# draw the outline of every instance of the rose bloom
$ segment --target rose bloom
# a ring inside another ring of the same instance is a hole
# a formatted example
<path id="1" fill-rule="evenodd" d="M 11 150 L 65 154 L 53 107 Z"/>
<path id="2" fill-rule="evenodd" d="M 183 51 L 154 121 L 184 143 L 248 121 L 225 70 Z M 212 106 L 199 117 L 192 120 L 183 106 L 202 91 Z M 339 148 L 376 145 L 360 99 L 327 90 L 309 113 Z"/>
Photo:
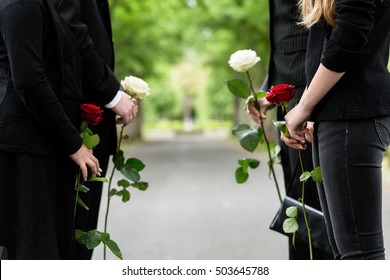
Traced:
<path id="1" fill-rule="evenodd" d="M 245 72 L 252 67 L 258 62 L 261 60 L 257 55 L 255 51 L 249 49 L 247 50 L 241 50 L 237 51 L 230 56 L 229 64 L 235 71 L 240 72 Z"/>
<path id="2" fill-rule="evenodd" d="M 281 102 L 286 101 L 284 102 L 290 101 L 293 97 L 295 92 L 295 88 L 293 85 L 285 84 L 279 84 L 277 85 L 272 87 L 266 95 L 266 99 L 270 102 L 279 105 Z"/>
<path id="3" fill-rule="evenodd" d="M 139 99 L 144 99 L 145 97 L 150 95 L 150 89 L 148 84 L 143 80 L 139 78 L 132 76 L 128 76 L 123 80 L 121 81 L 121 85 L 126 93 L 128 94 L 134 98 Z"/>
<path id="4" fill-rule="evenodd" d="M 82 104 L 80 105 L 81 111 L 81 120 L 87 122 L 88 124 L 95 125 L 101 122 L 103 118 L 102 116 L 103 114 L 103 110 L 99 109 L 101 108 L 93 104 Z"/>

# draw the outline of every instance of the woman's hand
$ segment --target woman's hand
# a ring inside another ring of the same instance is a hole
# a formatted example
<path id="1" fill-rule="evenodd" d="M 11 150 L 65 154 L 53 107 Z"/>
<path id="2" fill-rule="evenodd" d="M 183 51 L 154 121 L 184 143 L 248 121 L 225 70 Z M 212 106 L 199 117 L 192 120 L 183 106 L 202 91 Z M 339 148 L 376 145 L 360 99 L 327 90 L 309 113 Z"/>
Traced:
<path id="1" fill-rule="evenodd" d="M 86 180 L 88 179 L 88 171 L 87 166 L 89 167 L 94 175 L 96 175 L 100 176 L 102 171 L 99 166 L 99 162 L 98 159 L 93 156 L 92 151 L 93 150 L 90 150 L 83 144 L 77 152 L 71 155 L 70 156 L 70 157 L 80 168 L 82 172 L 83 179 Z"/>
<path id="2" fill-rule="evenodd" d="M 309 132 L 305 133 L 305 137 L 306 141 L 312 143 L 314 130 L 314 122 L 307 122 L 307 127 L 308 131 Z"/>
<path id="3" fill-rule="evenodd" d="M 298 105 L 289 111 L 285 116 L 286 126 L 290 134 L 290 138 L 294 140 L 298 143 L 303 144 L 306 142 L 305 135 L 309 130 L 307 127 L 307 122 L 310 117 L 311 113 L 311 111 L 306 109 L 300 104 L 302 103 L 298 103 Z"/>
<path id="4" fill-rule="evenodd" d="M 314 130 L 314 122 L 307 122 L 307 126 L 306 127 L 307 131 L 304 135 L 305 141 L 307 141 L 304 143 L 300 142 L 295 139 L 286 137 L 282 132 L 280 138 L 280 139 L 288 146 L 292 148 L 301 150 L 305 150 L 307 147 L 306 142 L 309 142 L 310 142 L 311 144 Z"/>

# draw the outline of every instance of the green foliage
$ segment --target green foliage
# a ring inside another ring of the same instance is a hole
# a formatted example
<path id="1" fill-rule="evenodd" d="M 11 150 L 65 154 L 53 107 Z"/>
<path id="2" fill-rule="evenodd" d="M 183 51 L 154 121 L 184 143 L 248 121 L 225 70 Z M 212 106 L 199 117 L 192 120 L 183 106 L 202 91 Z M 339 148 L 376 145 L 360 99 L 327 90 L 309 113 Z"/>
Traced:
<path id="1" fill-rule="evenodd" d="M 296 206 L 291 206 L 286 209 L 286 214 L 288 218 L 284 220 L 283 224 L 283 228 L 284 232 L 289 233 L 294 233 L 298 230 L 299 226 L 297 221 L 296 219 L 298 215 L 298 207 Z"/>
<path id="2" fill-rule="evenodd" d="M 318 183 L 322 183 L 322 174 L 320 166 L 316 166 L 318 167 L 315 167 L 313 171 L 311 172 L 311 176 L 314 182 Z"/>
<path id="3" fill-rule="evenodd" d="M 246 158 L 245 158 L 241 160 L 238 160 L 239 166 L 236 170 L 235 174 L 236 182 L 239 184 L 241 184 L 247 181 L 248 177 L 249 177 L 248 168 L 256 169 L 260 164 L 260 161 L 256 159 Z"/>
<path id="4" fill-rule="evenodd" d="M 250 96 L 250 92 L 247 87 L 245 83 L 242 80 L 238 79 L 234 79 L 227 81 L 227 85 L 230 92 L 234 95 L 238 97 L 246 99 L 247 98 Z"/>
<path id="5" fill-rule="evenodd" d="M 75 233 L 75 237 L 77 241 L 81 244 L 85 245 L 89 250 L 92 249 L 96 248 L 100 243 L 102 243 L 108 247 L 112 252 L 112 253 L 120 259 L 123 259 L 122 254 L 117 244 L 117 243 L 110 239 L 110 235 L 109 233 L 101 232 L 97 230 L 91 230 L 87 232 L 85 232 L 81 230 L 76 229 Z"/>
<path id="6" fill-rule="evenodd" d="M 258 145 L 261 140 L 261 130 L 258 128 L 251 128 L 249 125 L 245 124 L 240 124 L 233 128 L 233 129 L 232 133 L 239 138 L 240 143 L 242 147 L 246 150 L 250 152 L 254 152 Z"/>
<path id="7" fill-rule="evenodd" d="M 202 86 L 197 90 L 194 103 L 196 112 L 202 113 L 201 118 L 225 119 L 232 119 L 235 109 L 233 96 L 229 95 L 226 89 L 221 86 L 232 73 L 227 64 L 230 55 L 234 50 L 251 48 L 257 51 L 261 57 L 262 62 L 253 73 L 255 88 L 260 85 L 268 67 L 269 47 L 268 0 L 262 0 L 217 0 L 166 0 L 162 1 L 148 0 L 139 1 L 129 0 L 110 0 L 111 13 L 116 61 L 116 73 L 119 78 L 131 74 L 149 80 L 155 89 L 152 97 L 144 109 L 148 113 L 143 115 L 147 121 L 155 121 L 162 118 L 177 119 L 181 117 L 182 112 L 182 97 L 189 93 L 181 87 L 175 87 L 177 83 L 181 83 L 184 79 L 171 79 L 171 72 L 180 64 L 187 62 L 193 66 L 191 74 L 186 76 L 193 79 Z M 207 76 L 198 75 L 207 71 Z"/>
<path id="8" fill-rule="evenodd" d="M 278 129 L 280 131 L 288 137 L 290 136 L 289 132 L 286 126 L 286 122 L 284 121 L 273 121 L 273 123 Z"/>
<path id="9" fill-rule="evenodd" d="M 283 228 L 284 232 L 289 233 L 294 233 L 298 230 L 299 226 L 296 219 L 294 218 L 288 218 L 284 220 L 283 224 Z"/>
<path id="10" fill-rule="evenodd" d="M 300 179 L 301 182 L 305 182 L 310 178 L 312 178 L 313 181 L 317 183 L 322 183 L 322 175 L 320 166 L 318 166 L 311 171 L 306 171 L 301 174 Z"/>

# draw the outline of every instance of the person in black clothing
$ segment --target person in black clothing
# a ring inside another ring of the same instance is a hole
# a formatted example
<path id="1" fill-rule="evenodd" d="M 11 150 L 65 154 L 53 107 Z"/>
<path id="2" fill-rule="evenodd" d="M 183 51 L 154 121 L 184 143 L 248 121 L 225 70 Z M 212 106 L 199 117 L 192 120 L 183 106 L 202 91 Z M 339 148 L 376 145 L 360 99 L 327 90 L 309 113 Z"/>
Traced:
<path id="1" fill-rule="evenodd" d="M 81 11 L 81 20 L 88 28 L 89 34 L 93 42 L 96 51 L 106 64 L 114 71 L 114 50 L 113 45 L 109 4 L 107 0 L 79 0 Z M 100 165 L 103 170 L 103 177 L 105 174 L 109 164 L 110 155 L 114 155 L 117 147 L 117 135 L 115 117 L 115 113 L 110 110 L 105 110 L 102 122 L 94 127 L 94 132 L 100 136 L 100 143 L 94 150 L 94 154 L 99 160 Z M 89 207 L 89 211 L 81 210 L 75 227 L 86 231 L 97 228 L 98 220 L 102 191 L 102 183 L 98 182 L 90 182 L 85 185 L 90 188 L 89 192 L 81 195 L 83 200 Z M 86 248 L 85 245 L 78 244 L 77 249 L 77 259 L 91 259 L 93 251 Z M 88 84 L 82 89 L 87 99 L 92 95 L 94 90 Z"/>
<path id="2" fill-rule="evenodd" d="M 390 18 L 390 0 L 323 0 L 319 1 L 303 0 L 301 4 L 303 18 L 302 24 L 309 28 L 309 34 L 306 67 L 307 87 L 298 103 L 285 117 L 287 127 L 291 134 L 291 138 L 281 137 L 285 143 L 296 148 L 305 143 L 306 126 L 308 121 L 315 121 L 313 140 L 313 157 L 316 165 L 321 167 L 323 178 L 323 184 L 318 186 L 319 193 L 328 233 L 335 259 L 385 259 L 382 223 L 382 197 L 381 166 L 384 153 L 390 141 L 390 76 L 387 66 L 389 58 Z"/>
<path id="3" fill-rule="evenodd" d="M 267 77 L 262 86 L 263 90 L 268 90 L 274 85 L 287 83 L 295 86 L 295 96 L 289 103 L 289 108 L 293 108 L 299 100 L 305 88 L 305 72 L 304 65 L 306 50 L 308 31 L 297 24 L 299 20 L 298 5 L 298 1 L 284 0 L 273 0 L 269 1 L 270 23 L 270 45 L 271 52 L 268 73 Z M 298 152 L 288 147 L 281 140 L 281 160 L 286 191 L 289 196 L 297 199 L 302 196 L 299 178 L 302 172 L 299 163 Z M 289 259 L 310 259 L 308 243 L 296 240 L 295 248 L 289 238 Z M 321 210 L 315 183 L 310 180 L 306 182 L 305 195 L 305 200 L 306 204 Z M 258 100 L 261 105 L 261 112 L 257 111 L 253 105 L 250 105 L 248 112 L 254 121 L 258 123 L 260 118 L 265 119 L 267 110 L 273 108 L 273 104 L 262 98 Z M 301 154 L 305 171 L 309 171 L 313 170 L 313 164 L 310 144 L 306 144 L 305 149 Z M 332 257 L 327 253 L 314 248 L 313 253 L 314 259 L 331 259 Z M 277 107 L 277 120 L 283 120 L 284 116 L 280 107 Z"/>
<path id="4" fill-rule="evenodd" d="M 81 20 L 88 28 L 89 34 L 93 42 L 96 51 L 106 64 L 114 71 L 114 53 L 109 5 L 107 0 L 80 0 Z M 99 144 L 94 150 L 94 154 L 98 159 L 105 175 L 108 167 L 110 155 L 114 155 L 117 147 L 117 135 L 115 118 L 115 114 L 110 110 L 105 110 L 103 121 L 94 128 L 94 132 L 100 135 L 101 140 Z M 88 193 L 82 194 L 82 198 L 89 207 L 89 211 L 85 211 L 81 210 L 76 227 L 86 231 L 97 228 L 98 218 L 102 192 L 102 183 L 98 182 L 86 183 L 90 190 Z M 92 250 L 87 250 L 84 245 L 78 244 L 77 253 L 78 259 L 91 259 L 92 255 Z M 94 90 L 86 84 L 83 90 L 87 99 L 92 95 Z M 137 102 L 133 99 L 134 105 Z"/>
<path id="5" fill-rule="evenodd" d="M 122 102 L 132 109 L 132 116 L 127 120 L 119 119 L 118 123 L 126 124 L 130 122 L 135 118 L 138 111 L 137 101 L 121 91 L 119 83 L 113 72 L 114 66 L 114 53 L 109 8 L 109 4 L 107 0 L 68 0 L 58 11 L 60 15 L 69 25 L 76 37 L 82 56 L 93 57 L 92 61 L 98 62 L 98 67 L 94 70 L 103 81 L 107 81 L 113 85 L 108 87 L 99 85 L 100 80 L 93 81 L 89 79 L 90 73 L 85 71 L 91 71 L 90 60 L 84 60 L 83 68 L 85 68 L 83 80 L 88 80 L 83 85 L 84 101 L 88 103 L 95 101 L 97 95 L 102 94 L 103 96 L 115 94 L 115 96 L 111 102 L 102 104 L 105 108 L 102 122 L 91 128 L 100 138 L 100 143 L 94 149 L 94 154 L 99 160 L 100 165 L 103 171 L 101 176 L 105 176 L 109 163 L 110 156 L 116 152 L 117 142 L 116 120 L 115 115 L 117 106 L 123 106 Z M 102 182 L 86 182 L 85 184 L 90 190 L 86 193 L 79 194 L 81 198 L 90 210 L 79 209 L 77 214 L 75 227 L 84 231 L 92 230 L 97 228 L 102 191 Z M 76 251 L 71 258 L 80 259 L 91 259 L 93 250 L 87 250 L 85 245 L 76 243 Z"/>
<path id="6" fill-rule="evenodd" d="M 71 33 L 59 18 L 51 1 L 45 0 L 11 0 L 0 2 L 0 176 L 0 245 L 6 247 L 9 259 L 60 259 L 60 254 L 57 225 L 61 223 L 57 215 L 61 208 L 56 199 L 62 179 L 75 175 L 78 168 L 82 170 L 82 177 L 86 180 L 88 166 L 94 174 L 100 174 L 98 161 L 83 144 L 79 133 L 80 115 L 80 105 L 82 97 L 81 80 L 81 64 L 77 45 Z M 70 162 L 72 167 L 65 170 L 59 168 L 58 162 Z"/>

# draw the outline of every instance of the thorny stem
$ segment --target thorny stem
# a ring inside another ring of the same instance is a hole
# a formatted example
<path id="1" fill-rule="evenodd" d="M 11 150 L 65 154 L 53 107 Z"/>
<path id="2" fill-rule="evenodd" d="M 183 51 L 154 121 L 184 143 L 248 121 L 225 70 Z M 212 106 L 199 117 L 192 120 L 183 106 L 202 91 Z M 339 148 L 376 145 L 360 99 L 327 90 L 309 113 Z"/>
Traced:
<path id="1" fill-rule="evenodd" d="M 78 201 L 79 192 L 80 188 L 80 180 L 81 170 L 79 170 L 79 171 L 76 175 L 76 181 L 75 185 L 76 191 L 76 196 L 74 206 L 74 219 L 76 216 L 76 212 Z"/>
<path id="2" fill-rule="evenodd" d="M 268 141 L 267 137 L 264 132 L 265 132 L 263 120 L 260 117 L 260 122 L 262 131 L 266 145 L 268 154 L 269 160 L 268 164 L 272 174 L 276 187 L 278 195 L 280 202 L 282 202 L 282 199 L 279 186 L 277 179 L 276 174 L 273 167 L 273 160 L 271 154 L 269 141 Z M 248 71 L 246 71 L 246 72 L 249 82 L 251 92 L 254 98 L 254 104 L 256 108 L 260 111 L 260 105 L 256 97 L 252 82 L 250 75 Z"/>
<path id="3" fill-rule="evenodd" d="M 76 175 L 76 179 L 75 186 L 76 191 L 74 207 L 74 218 L 76 217 L 76 213 L 78 201 L 79 194 L 81 182 L 80 184 L 81 170 L 80 168 L 79 171 Z M 84 138 L 88 124 L 87 122 L 83 121 L 81 125 L 81 137 Z"/>
<path id="4" fill-rule="evenodd" d="M 306 213 L 305 204 L 305 199 L 304 201 L 305 195 L 305 181 L 302 181 L 302 191 L 301 200 L 303 212 L 304 219 L 308 235 L 309 250 L 310 256 L 310 260 L 313 260 L 312 244 L 311 237 L 311 232 L 307 217 Z M 303 165 L 302 157 L 301 154 L 301 150 L 298 150 L 300 164 L 302 172 L 302 173 L 305 171 Z"/>
<path id="5" fill-rule="evenodd" d="M 115 171 L 115 164 L 114 162 L 113 167 L 110 176 L 109 181 L 107 195 L 107 201 L 105 217 L 104 228 L 104 232 L 107 232 L 107 228 L 109 211 L 111 197 L 110 192 L 111 194 L 111 187 Z M 121 128 L 119 137 L 119 141 L 117 146 L 116 155 L 117 155 L 120 150 L 121 145 L 123 136 L 124 125 L 122 125 Z M 106 247 L 107 247 L 104 243 L 104 260 L 106 260 Z"/>

